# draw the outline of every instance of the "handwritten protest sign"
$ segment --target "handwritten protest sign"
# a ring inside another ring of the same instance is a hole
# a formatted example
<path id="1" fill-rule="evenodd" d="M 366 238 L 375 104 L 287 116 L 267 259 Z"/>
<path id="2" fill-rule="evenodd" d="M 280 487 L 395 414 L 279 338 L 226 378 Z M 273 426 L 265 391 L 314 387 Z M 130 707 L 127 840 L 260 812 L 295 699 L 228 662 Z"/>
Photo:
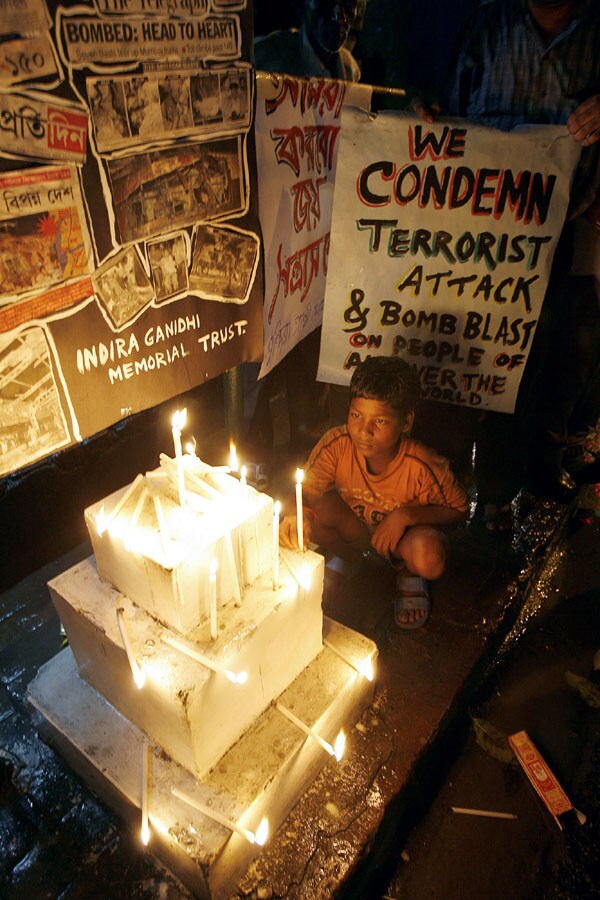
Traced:
<path id="1" fill-rule="evenodd" d="M 455 404 L 512 412 L 540 313 L 556 244 L 563 224 L 579 149 L 561 126 L 535 127 L 508 133 L 455 120 L 429 124 L 406 114 L 380 114 L 375 120 L 355 110 L 344 113 L 340 138 L 319 374 L 321 380 L 346 385 L 355 366 L 369 355 L 399 355 L 418 368 L 425 397 Z"/>
<path id="2" fill-rule="evenodd" d="M 257 84 L 256 141 L 259 178 L 259 211 L 265 251 L 264 357 L 260 377 L 270 371 L 304 337 L 320 325 L 328 264 L 331 217 L 341 112 L 344 104 L 370 107 L 371 88 L 332 80 L 308 79 L 258 73 Z"/>

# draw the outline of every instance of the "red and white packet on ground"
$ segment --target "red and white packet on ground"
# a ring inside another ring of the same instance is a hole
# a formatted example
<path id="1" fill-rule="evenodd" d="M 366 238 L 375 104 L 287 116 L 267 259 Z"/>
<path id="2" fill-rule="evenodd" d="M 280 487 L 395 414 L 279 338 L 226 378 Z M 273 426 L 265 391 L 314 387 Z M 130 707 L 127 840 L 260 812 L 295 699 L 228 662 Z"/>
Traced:
<path id="1" fill-rule="evenodd" d="M 563 826 L 559 820 L 559 816 L 574 809 L 555 776 L 525 731 L 521 731 L 509 736 L 508 741 L 522 767 L 534 788 L 553 817 L 559 828 L 563 831 Z"/>

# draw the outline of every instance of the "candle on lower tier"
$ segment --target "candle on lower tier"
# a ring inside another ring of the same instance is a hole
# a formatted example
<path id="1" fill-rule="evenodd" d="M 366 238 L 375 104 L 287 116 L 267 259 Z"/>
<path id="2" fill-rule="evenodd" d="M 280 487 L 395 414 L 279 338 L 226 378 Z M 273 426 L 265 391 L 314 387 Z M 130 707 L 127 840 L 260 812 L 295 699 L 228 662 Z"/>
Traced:
<path id="1" fill-rule="evenodd" d="M 255 833 L 248 829 L 229 819 L 222 814 L 200 802 L 176 788 L 172 788 L 171 793 L 176 797 L 188 805 L 214 821 L 228 829 L 241 835 L 252 844 L 257 844 L 263 847 L 268 837 L 268 822 L 266 818 L 262 819 Z"/>
<path id="2" fill-rule="evenodd" d="M 216 575 L 218 564 L 216 558 L 212 558 L 210 566 L 209 587 L 209 603 L 210 625 L 210 634 L 212 640 L 216 640 L 218 636 L 217 613 L 217 592 Z"/>
<path id="3" fill-rule="evenodd" d="M 149 789 L 149 764 L 150 748 L 148 742 L 144 739 L 142 749 L 142 780 L 141 819 L 141 837 L 142 843 L 146 846 L 149 841 L 148 797 Z"/>
<path id="4" fill-rule="evenodd" d="M 143 481 L 145 476 L 140 473 L 124 492 L 115 506 L 104 518 L 102 529 L 98 528 L 100 534 L 106 529 L 118 514 L 137 488 L 139 484 Z"/>
<path id="5" fill-rule="evenodd" d="M 279 527 L 280 511 L 281 505 L 279 501 L 276 501 L 274 505 L 273 520 L 273 589 L 275 592 L 278 588 L 279 582 Z"/>
<path id="6" fill-rule="evenodd" d="M 297 526 L 297 538 L 300 551 L 304 551 L 303 524 L 303 508 L 302 483 L 304 474 L 302 469 L 298 468 L 296 471 L 296 504 Z"/>
<path id="7" fill-rule="evenodd" d="M 247 485 L 247 467 L 244 465 L 241 466 L 240 475 L 240 485 L 245 486 Z"/>
<path id="8" fill-rule="evenodd" d="M 326 639 L 323 639 L 323 644 L 333 651 L 338 656 L 352 668 L 364 676 L 368 681 L 372 682 L 374 679 L 374 674 L 372 661 L 371 657 L 365 657 L 361 662 L 355 662 L 336 646 Z"/>
<path id="9" fill-rule="evenodd" d="M 275 708 L 285 716 L 290 721 L 306 734 L 316 741 L 329 755 L 335 756 L 339 762 L 343 756 L 345 745 L 345 738 L 342 730 L 338 735 L 335 742 L 335 747 L 326 741 L 313 729 L 307 725 L 294 714 L 280 703 L 276 701 Z"/>
<path id="10" fill-rule="evenodd" d="M 118 626 L 121 637 L 128 659 L 134 680 L 139 690 L 145 685 L 145 676 L 136 659 L 131 646 L 125 621 L 123 608 L 117 608 L 116 613 Z"/>
<path id="11" fill-rule="evenodd" d="M 163 642 L 176 649 L 193 659 L 212 671 L 223 674 L 233 683 L 242 684 L 246 683 L 247 679 L 247 674 L 244 670 L 237 673 L 230 670 L 218 663 L 210 659 L 171 635 L 167 634 L 162 637 Z"/>
<path id="12" fill-rule="evenodd" d="M 177 469 L 179 497 L 181 507 L 185 506 L 185 479 L 181 439 L 181 430 L 185 424 L 187 412 L 185 408 L 182 410 L 177 410 L 174 414 L 172 420 L 172 431 Z"/>

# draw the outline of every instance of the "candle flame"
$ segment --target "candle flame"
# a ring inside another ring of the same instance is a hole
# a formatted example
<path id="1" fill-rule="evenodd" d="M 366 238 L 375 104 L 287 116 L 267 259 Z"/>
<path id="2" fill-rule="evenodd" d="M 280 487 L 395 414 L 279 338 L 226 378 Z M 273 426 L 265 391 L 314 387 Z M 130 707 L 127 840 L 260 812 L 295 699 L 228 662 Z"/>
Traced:
<path id="1" fill-rule="evenodd" d="M 142 842 L 144 846 L 148 845 L 150 837 L 149 827 L 148 822 L 144 821 L 142 825 L 140 837 Z"/>
<path id="2" fill-rule="evenodd" d="M 191 440 L 186 443 L 185 447 L 186 453 L 191 456 L 195 456 L 196 450 L 196 439 L 192 436 Z"/>
<path id="3" fill-rule="evenodd" d="M 138 665 L 133 671 L 133 676 L 136 687 L 140 690 L 145 686 L 146 678 L 144 670 Z"/>
<path id="4" fill-rule="evenodd" d="M 276 501 L 274 505 L 274 514 L 275 516 L 279 516 L 281 511 L 281 505 L 280 501 Z"/>
<path id="5" fill-rule="evenodd" d="M 229 670 L 226 670 L 225 674 L 229 680 L 233 683 L 238 684 L 244 684 L 248 681 L 248 676 L 247 672 L 243 671 L 236 673 Z"/>
<path id="6" fill-rule="evenodd" d="M 269 824 L 267 819 L 263 817 L 254 835 L 254 842 L 260 846 L 264 846 L 268 839 L 269 833 Z"/>
<path id="7" fill-rule="evenodd" d="M 334 744 L 334 754 L 337 761 L 341 761 L 345 751 L 346 742 L 346 738 L 342 729 L 338 735 Z"/>
<path id="8" fill-rule="evenodd" d="M 172 429 L 177 431 L 181 431 L 185 425 L 187 417 L 187 409 L 183 408 L 182 410 L 176 410 L 173 415 L 171 421 Z"/>
<path id="9" fill-rule="evenodd" d="M 359 664 L 358 669 L 361 674 L 371 683 L 374 679 L 374 671 L 372 659 L 371 657 L 368 657 Z"/>
<path id="10" fill-rule="evenodd" d="M 304 476 L 304 472 L 302 468 L 297 468 L 296 471 L 296 481 L 297 485 L 302 484 Z"/>
<path id="11" fill-rule="evenodd" d="M 234 442 L 230 440 L 230 462 L 229 464 L 231 471 L 236 472 L 238 471 L 238 462 L 237 457 L 236 446 Z"/>

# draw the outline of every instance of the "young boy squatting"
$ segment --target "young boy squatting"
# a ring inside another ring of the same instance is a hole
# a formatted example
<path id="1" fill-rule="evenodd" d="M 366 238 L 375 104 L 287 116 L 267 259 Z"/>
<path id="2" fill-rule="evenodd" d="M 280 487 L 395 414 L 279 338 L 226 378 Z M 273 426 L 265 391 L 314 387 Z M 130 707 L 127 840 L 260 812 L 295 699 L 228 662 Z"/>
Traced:
<path id="1" fill-rule="evenodd" d="M 303 473 L 304 543 L 312 542 L 345 558 L 356 557 L 374 550 L 397 568 L 397 594 L 394 603 L 396 623 L 403 628 L 421 627 L 429 616 L 431 600 L 428 582 L 439 578 L 445 570 L 448 552 L 447 539 L 441 528 L 459 524 L 467 519 L 468 499 L 445 458 L 410 438 L 420 387 L 416 370 L 397 357 L 372 357 L 355 368 L 350 384 L 351 401 L 346 425 L 330 429 L 312 450 Z M 298 548 L 296 515 L 284 517 L 280 527 L 280 543 L 287 548 Z"/>

